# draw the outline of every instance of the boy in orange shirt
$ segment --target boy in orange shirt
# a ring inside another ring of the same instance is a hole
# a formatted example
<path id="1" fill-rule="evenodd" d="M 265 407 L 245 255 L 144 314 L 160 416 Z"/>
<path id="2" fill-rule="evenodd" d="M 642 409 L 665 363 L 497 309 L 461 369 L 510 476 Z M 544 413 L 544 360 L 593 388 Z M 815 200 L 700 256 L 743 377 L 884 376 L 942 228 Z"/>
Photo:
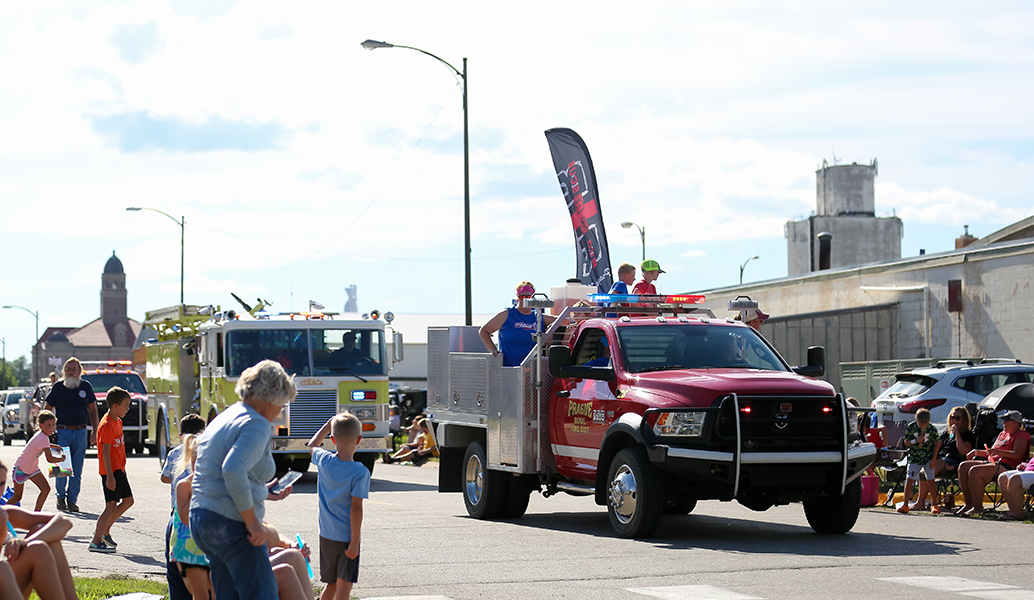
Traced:
<path id="1" fill-rule="evenodd" d="M 94 537 L 88 548 L 91 552 L 113 553 L 117 546 L 110 534 L 110 527 L 134 502 L 129 482 L 125 471 L 126 461 L 122 420 L 131 406 L 129 393 L 122 388 L 112 387 L 107 394 L 108 412 L 100 421 L 97 434 L 98 454 L 101 476 L 106 504 L 97 521 Z"/>

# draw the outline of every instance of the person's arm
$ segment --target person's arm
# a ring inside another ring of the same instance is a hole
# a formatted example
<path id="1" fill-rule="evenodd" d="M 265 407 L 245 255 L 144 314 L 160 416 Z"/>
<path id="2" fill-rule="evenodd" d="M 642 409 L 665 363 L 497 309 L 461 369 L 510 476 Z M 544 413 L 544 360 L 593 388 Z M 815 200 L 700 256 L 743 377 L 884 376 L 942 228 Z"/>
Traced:
<path id="1" fill-rule="evenodd" d="M 251 491 L 251 482 L 248 473 L 259 461 L 264 459 L 269 451 L 269 433 L 268 422 L 266 426 L 256 423 L 252 426 L 244 427 L 222 462 L 221 473 L 228 494 L 244 519 L 250 533 L 261 534 L 256 544 L 252 539 L 254 545 L 262 545 L 264 538 L 264 529 L 254 513 L 254 501 Z"/>
<path id="2" fill-rule="evenodd" d="M 363 515 L 363 499 L 358 497 L 353 496 L 351 504 L 350 515 L 351 532 L 349 544 L 345 554 L 349 558 L 354 559 L 359 556 L 360 538 L 360 534 Z"/>
<path id="3" fill-rule="evenodd" d="M 52 451 L 55 450 L 62 450 L 61 446 L 53 444 L 48 444 L 48 446 L 44 449 L 44 453 L 47 461 L 51 463 L 59 463 L 63 460 L 63 456 L 59 458 L 55 456 Z"/>
<path id="4" fill-rule="evenodd" d="M 189 508 L 192 495 L 192 486 L 193 474 L 191 474 L 177 483 L 176 488 L 176 508 L 178 517 L 182 523 L 189 525 Z"/>
<path id="5" fill-rule="evenodd" d="M 96 445 L 99 422 L 98 413 L 95 402 L 90 402 L 87 407 L 89 417 L 92 427 L 90 445 Z"/>
<path id="6" fill-rule="evenodd" d="M 307 447 L 311 455 L 316 449 L 321 447 L 323 441 L 330 432 L 331 427 L 331 423 L 334 417 L 331 417 L 322 427 L 319 431 L 317 431 L 309 441 Z"/>
<path id="7" fill-rule="evenodd" d="M 113 491 L 115 490 L 116 484 L 113 474 L 111 462 L 111 444 L 103 442 L 100 445 L 103 463 L 105 468 L 105 487 Z"/>
<path id="8" fill-rule="evenodd" d="M 959 454 L 964 456 L 968 455 L 973 448 L 973 444 L 964 440 L 963 440 L 961 436 L 956 435 L 956 447 Z"/>
<path id="9" fill-rule="evenodd" d="M 479 330 L 479 335 L 485 346 L 493 356 L 497 356 L 500 352 L 492 338 L 492 334 L 498 332 L 506 321 L 508 314 L 508 310 L 503 310 L 496 315 L 482 326 Z"/>
<path id="10" fill-rule="evenodd" d="M 1014 436 L 1011 448 L 1007 450 L 1003 447 L 994 447 L 990 448 L 990 453 L 996 455 L 1001 459 L 1014 460 L 1021 460 L 1027 457 L 1021 456 L 1022 450 L 1016 450 L 1017 445 L 1025 448 L 1027 444 L 1021 443 L 1017 443 L 1021 441 L 1018 436 Z"/>
<path id="11" fill-rule="evenodd" d="M 15 560 L 23 547 L 29 542 L 38 540 L 47 543 L 60 542 L 72 528 L 72 522 L 62 515 L 43 513 L 30 511 L 14 506 L 5 506 L 2 510 L 6 514 L 11 525 L 18 529 L 30 531 L 29 535 L 18 540 L 19 544 L 7 543 L 5 550 L 8 560 Z"/>

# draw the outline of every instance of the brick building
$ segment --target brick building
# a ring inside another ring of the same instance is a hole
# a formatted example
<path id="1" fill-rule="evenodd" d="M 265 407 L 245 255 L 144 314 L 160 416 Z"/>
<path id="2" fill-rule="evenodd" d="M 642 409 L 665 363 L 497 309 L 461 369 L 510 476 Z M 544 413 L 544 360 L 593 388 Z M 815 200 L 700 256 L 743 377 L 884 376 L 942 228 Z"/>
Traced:
<path id="1" fill-rule="evenodd" d="M 142 329 L 141 323 L 127 316 L 127 303 L 126 276 L 121 262 L 113 252 L 103 268 L 100 295 L 100 317 L 80 327 L 48 327 L 37 342 L 32 353 L 35 358 L 34 371 L 37 380 L 52 371 L 60 372 L 60 366 L 72 355 L 83 361 L 110 360 L 132 360 L 134 345 Z"/>

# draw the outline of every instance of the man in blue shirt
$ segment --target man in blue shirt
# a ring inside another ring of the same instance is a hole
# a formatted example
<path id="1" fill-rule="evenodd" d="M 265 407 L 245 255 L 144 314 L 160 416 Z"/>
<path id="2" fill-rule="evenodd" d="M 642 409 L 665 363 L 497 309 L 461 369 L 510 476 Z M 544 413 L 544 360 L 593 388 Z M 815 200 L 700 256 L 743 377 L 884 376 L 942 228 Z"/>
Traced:
<path id="1" fill-rule="evenodd" d="M 61 382 L 54 384 L 46 399 L 46 409 L 56 413 L 57 419 L 56 444 L 70 448 L 73 471 L 73 476 L 56 478 L 57 510 L 79 512 L 77 501 L 81 486 L 81 476 L 87 445 L 95 445 L 99 420 L 95 395 L 91 384 L 82 378 L 83 367 L 77 358 L 72 357 L 66 361 L 63 368 L 64 378 Z M 93 428 L 88 440 L 87 431 L 88 423 Z"/>

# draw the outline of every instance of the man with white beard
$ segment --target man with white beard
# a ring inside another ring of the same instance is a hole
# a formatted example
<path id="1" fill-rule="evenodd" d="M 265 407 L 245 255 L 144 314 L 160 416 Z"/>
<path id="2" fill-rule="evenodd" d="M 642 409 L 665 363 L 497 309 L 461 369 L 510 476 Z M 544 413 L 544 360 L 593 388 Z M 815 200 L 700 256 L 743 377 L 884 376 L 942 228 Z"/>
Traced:
<path id="1" fill-rule="evenodd" d="M 95 395 L 91 384 L 81 378 L 83 370 L 80 361 L 73 356 L 65 362 L 63 369 L 64 379 L 53 386 L 46 399 L 46 409 L 55 413 L 57 417 L 56 444 L 70 448 L 73 470 L 73 476 L 57 478 L 56 484 L 57 510 L 79 512 L 77 501 L 81 486 L 81 477 L 87 444 L 95 444 L 95 438 L 98 427 L 98 414 Z M 87 431 L 88 420 L 93 429 L 88 440 Z"/>

